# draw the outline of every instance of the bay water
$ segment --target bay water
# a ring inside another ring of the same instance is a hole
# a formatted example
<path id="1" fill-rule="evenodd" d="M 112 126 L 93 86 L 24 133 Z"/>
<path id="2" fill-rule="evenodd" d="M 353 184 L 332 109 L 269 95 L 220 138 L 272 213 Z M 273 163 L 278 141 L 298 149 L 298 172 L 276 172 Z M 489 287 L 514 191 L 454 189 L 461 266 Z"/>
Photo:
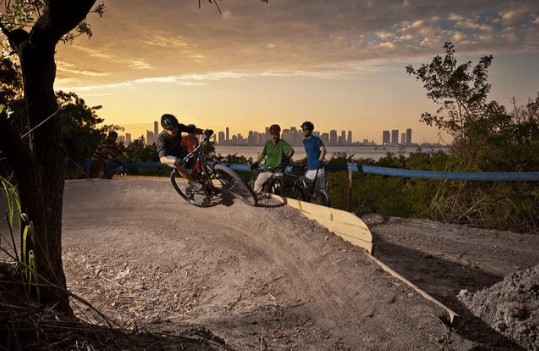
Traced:
<path id="1" fill-rule="evenodd" d="M 407 158 L 411 152 L 416 152 L 418 147 L 407 147 L 407 148 L 395 146 L 327 146 L 326 160 L 330 159 L 338 153 L 345 153 L 349 156 L 353 155 L 353 159 L 366 159 L 370 158 L 376 161 L 385 156 L 390 152 L 395 155 L 403 155 Z M 254 160 L 259 156 L 263 149 L 263 146 L 226 146 L 216 145 L 216 154 L 219 154 L 223 156 L 232 155 L 244 156 L 248 159 L 251 158 Z M 294 146 L 295 153 L 292 159 L 296 161 L 306 158 L 306 154 L 303 146 Z M 448 148 L 444 148 L 437 147 L 435 148 L 423 148 L 423 152 L 428 152 L 440 150 L 448 151 Z"/>

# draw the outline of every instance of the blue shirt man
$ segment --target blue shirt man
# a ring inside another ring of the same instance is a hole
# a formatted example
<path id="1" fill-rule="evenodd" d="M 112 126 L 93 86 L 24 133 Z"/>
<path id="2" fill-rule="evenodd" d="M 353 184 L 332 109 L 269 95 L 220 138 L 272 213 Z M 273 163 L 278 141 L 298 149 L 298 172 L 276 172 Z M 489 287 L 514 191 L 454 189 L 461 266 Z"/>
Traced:
<path id="1" fill-rule="evenodd" d="M 314 125 L 312 122 L 306 121 L 301 126 L 304 137 L 303 142 L 307 157 L 307 169 L 306 176 L 310 179 L 316 181 L 316 187 L 324 189 L 325 187 L 325 172 L 324 168 L 319 169 L 317 174 L 318 165 L 323 161 L 326 154 L 326 149 L 321 139 L 313 135 Z"/>

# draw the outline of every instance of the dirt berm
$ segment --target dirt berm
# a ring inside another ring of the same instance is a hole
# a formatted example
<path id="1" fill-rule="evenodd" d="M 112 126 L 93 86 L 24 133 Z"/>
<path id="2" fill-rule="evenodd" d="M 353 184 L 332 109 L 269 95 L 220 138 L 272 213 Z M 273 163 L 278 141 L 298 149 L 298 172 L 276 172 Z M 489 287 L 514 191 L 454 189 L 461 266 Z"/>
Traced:
<path id="1" fill-rule="evenodd" d="M 287 205 L 251 207 L 226 195 L 221 203 L 209 208 L 198 208 L 188 204 L 175 192 L 168 180 L 157 180 L 91 180 L 68 181 L 66 185 L 63 222 L 64 262 L 69 288 L 123 326 L 162 333 L 201 333 L 231 350 L 537 350 L 538 296 L 538 268 L 530 269 L 539 263 L 539 236 L 476 229 L 424 220 L 393 218 L 372 214 L 360 214 L 374 236 L 374 256 L 459 315 L 450 326 L 446 312 L 400 280 L 388 274 L 362 249 L 355 247 Z M 506 304 L 496 313 L 494 304 Z M 78 314 L 91 312 L 83 307 Z"/>

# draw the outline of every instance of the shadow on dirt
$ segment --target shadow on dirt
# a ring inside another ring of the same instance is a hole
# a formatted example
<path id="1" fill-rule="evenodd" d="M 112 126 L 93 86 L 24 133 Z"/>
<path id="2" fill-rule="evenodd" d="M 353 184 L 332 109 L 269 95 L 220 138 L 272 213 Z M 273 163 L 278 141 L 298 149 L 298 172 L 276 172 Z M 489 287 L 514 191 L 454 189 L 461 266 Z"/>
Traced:
<path id="1" fill-rule="evenodd" d="M 374 228 L 373 232 L 375 249 L 374 256 L 424 291 L 459 315 L 451 326 L 453 331 L 462 337 L 478 344 L 473 351 L 507 349 L 519 351 L 524 349 L 492 328 L 488 324 L 476 317 L 458 300 L 457 296 L 460 290 L 476 291 L 492 285 L 502 280 L 503 277 L 487 273 L 479 269 L 469 266 L 460 264 L 449 260 L 388 242 L 378 237 Z"/>

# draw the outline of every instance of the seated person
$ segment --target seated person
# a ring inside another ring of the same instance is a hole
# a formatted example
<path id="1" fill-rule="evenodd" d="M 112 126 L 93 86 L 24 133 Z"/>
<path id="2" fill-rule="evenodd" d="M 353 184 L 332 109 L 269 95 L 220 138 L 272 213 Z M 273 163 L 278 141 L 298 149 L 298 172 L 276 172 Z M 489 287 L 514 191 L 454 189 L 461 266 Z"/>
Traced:
<path id="1" fill-rule="evenodd" d="M 294 149 L 285 141 L 280 138 L 281 129 L 279 125 L 274 124 L 270 126 L 269 131 L 271 139 L 266 143 L 262 152 L 256 161 L 251 165 L 251 169 L 256 169 L 265 157 L 266 160 L 263 167 L 265 171 L 270 167 L 275 168 L 288 165 L 289 162 L 294 153 Z M 263 195 L 262 188 L 263 184 L 272 176 L 269 172 L 261 172 L 256 179 L 253 190 L 257 196 Z M 284 174 L 280 170 L 276 170 L 276 176 L 282 180 L 284 178 Z"/>
<path id="2" fill-rule="evenodd" d="M 120 146 L 116 142 L 118 138 L 118 133 L 115 131 L 110 131 L 107 138 L 101 141 L 92 156 L 91 159 L 90 175 L 94 178 L 107 179 L 107 162 L 113 159 L 113 155 L 121 153 L 121 154 L 125 159 L 129 160 L 128 155 L 124 152 L 120 152 Z"/>

